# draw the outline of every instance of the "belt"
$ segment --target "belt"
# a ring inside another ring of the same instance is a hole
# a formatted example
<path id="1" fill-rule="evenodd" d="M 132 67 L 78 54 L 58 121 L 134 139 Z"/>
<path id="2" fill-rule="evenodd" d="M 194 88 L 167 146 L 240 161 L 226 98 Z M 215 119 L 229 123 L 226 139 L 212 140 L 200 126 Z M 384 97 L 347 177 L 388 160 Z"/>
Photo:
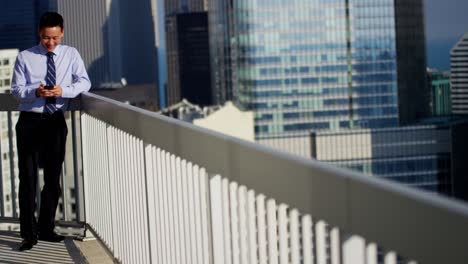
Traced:
<path id="1" fill-rule="evenodd" d="M 48 119 L 60 116 L 63 116 L 63 112 L 61 111 L 57 111 L 51 114 L 47 112 L 42 113 L 30 112 L 25 111 L 21 111 L 20 113 L 20 117 L 24 118 L 33 119 Z"/>

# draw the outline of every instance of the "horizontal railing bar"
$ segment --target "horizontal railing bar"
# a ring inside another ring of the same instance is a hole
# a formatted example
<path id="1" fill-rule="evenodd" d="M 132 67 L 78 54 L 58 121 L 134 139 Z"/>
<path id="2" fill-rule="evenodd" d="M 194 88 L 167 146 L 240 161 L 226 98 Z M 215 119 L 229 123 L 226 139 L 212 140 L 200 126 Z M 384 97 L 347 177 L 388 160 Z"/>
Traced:
<path id="1" fill-rule="evenodd" d="M 18 109 L 18 100 L 16 100 L 14 96 L 10 94 L 0 93 L 0 111 L 17 111 Z M 70 101 L 69 108 L 68 110 L 80 110 L 81 108 L 81 100 L 80 96 L 75 98 Z"/>
<path id="2" fill-rule="evenodd" d="M 17 111 L 18 107 L 18 101 L 12 96 L 14 95 L 8 94 L 0 93 L 0 111 Z"/>
<path id="3" fill-rule="evenodd" d="M 212 174 L 219 174 L 275 199 L 314 217 L 325 220 L 347 232 L 364 236 L 369 241 L 375 241 L 381 246 L 417 260 L 423 263 L 440 263 L 450 260 L 455 263 L 468 259 L 468 252 L 463 248 L 468 242 L 468 206 L 461 202 L 417 190 L 379 178 L 364 176 L 358 173 L 311 160 L 276 151 L 267 147 L 241 140 L 209 130 L 93 94 L 83 94 L 82 111 L 143 140 L 182 158 L 204 167 Z M 439 250 L 431 249 L 436 244 Z"/>
<path id="4" fill-rule="evenodd" d="M 0 223 L 16 224 L 19 224 L 19 218 L 11 217 L 0 217 Z"/>

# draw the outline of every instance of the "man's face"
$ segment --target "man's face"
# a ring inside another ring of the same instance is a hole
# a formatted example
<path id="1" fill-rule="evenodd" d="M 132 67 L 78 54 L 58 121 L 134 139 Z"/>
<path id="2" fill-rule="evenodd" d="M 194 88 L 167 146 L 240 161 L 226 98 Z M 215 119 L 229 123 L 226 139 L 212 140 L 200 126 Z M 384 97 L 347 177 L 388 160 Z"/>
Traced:
<path id="1" fill-rule="evenodd" d="M 40 30 L 39 33 L 40 40 L 43 46 L 47 51 L 52 52 L 56 47 L 60 43 L 63 36 L 63 31 L 61 27 L 57 26 L 53 27 L 46 27 Z"/>

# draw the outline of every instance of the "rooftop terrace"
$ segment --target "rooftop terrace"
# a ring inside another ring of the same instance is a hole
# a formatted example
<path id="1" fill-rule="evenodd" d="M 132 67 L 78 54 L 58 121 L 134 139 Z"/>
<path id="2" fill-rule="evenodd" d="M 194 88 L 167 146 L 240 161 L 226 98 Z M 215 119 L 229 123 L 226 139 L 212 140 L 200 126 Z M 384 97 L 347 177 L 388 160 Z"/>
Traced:
<path id="1" fill-rule="evenodd" d="M 64 213 L 61 226 L 73 225 L 83 232 L 82 238 L 94 234 L 115 260 L 122 263 L 307 263 L 311 264 L 340 263 L 413 263 L 465 263 L 468 258 L 468 206 L 463 203 L 413 189 L 380 179 L 279 152 L 272 149 L 217 133 L 86 92 L 73 102 L 69 135 L 72 140 L 71 170 L 77 192 L 75 199 L 77 208 L 75 221 Z M 81 263 L 86 256 L 86 250 L 80 251 L 81 245 L 68 238 L 63 244 L 49 245 L 41 242 L 29 253 L 14 252 L 13 245 L 19 239 L 16 232 L 1 232 L 0 237 L 0 258 L 13 263 L 35 263 L 57 261 Z M 12 147 L 15 100 L 9 95 L 0 95 L 0 112 L 7 113 L 9 142 Z M 5 215 L 5 201 L 2 194 L 0 220 L 4 223 L 17 221 L 16 204 L 11 216 Z M 9 161 L 14 160 L 14 148 L 10 149 Z M 12 190 L 17 188 L 15 181 L 10 181 Z"/>

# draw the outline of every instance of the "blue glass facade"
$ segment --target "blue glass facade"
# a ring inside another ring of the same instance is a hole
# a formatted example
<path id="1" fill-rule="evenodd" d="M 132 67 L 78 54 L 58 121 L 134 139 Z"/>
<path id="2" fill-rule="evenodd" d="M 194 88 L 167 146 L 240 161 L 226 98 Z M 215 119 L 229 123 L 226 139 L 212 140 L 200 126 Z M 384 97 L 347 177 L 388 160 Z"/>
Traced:
<path id="1" fill-rule="evenodd" d="M 339 162 L 335 164 L 365 173 L 366 174 L 384 177 L 390 180 L 396 181 L 409 186 L 415 187 L 432 192 L 442 193 L 448 195 L 452 195 L 451 156 L 447 153 L 440 153 L 442 154 L 419 156 L 408 156 L 389 158 L 378 159 L 356 160 L 345 162 Z"/>
<path id="2" fill-rule="evenodd" d="M 230 23 L 210 25 L 212 27 L 230 28 L 229 42 L 231 50 L 229 54 L 232 73 L 230 85 L 234 100 L 241 107 L 255 112 L 255 130 L 257 139 L 295 135 L 307 135 L 312 130 L 333 130 L 347 128 L 375 128 L 396 126 L 400 123 L 399 116 L 399 89 L 396 22 L 397 23 L 395 0 L 239 0 L 233 1 L 213 0 L 219 5 L 232 3 L 232 17 L 227 19 Z M 212 50 L 213 59 L 220 61 L 226 55 Z M 226 68 L 214 66 L 213 72 L 218 78 Z M 214 33 L 211 37 L 215 40 L 223 39 L 221 35 Z M 214 11 L 210 15 L 215 18 L 220 16 Z M 416 66 L 424 69 L 425 65 Z"/>
<path id="3" fill-rule="evenodd" d="M 365 174 L 377 176 L 429 191 L 453 195 L 453 180 L 464 173 L 454 173 L 454 164 L 452 160 L 455 143 L 460 144 L 460 138 L 456 138 L 453 125 L 436 125 L 407 126 L 379 129 L 359 129 L 340 131 L 325 131 L 313 133 L 312 137 L 313 157 L 319 160 L 328 162 L 337 165 L 359 171 Z"/>

